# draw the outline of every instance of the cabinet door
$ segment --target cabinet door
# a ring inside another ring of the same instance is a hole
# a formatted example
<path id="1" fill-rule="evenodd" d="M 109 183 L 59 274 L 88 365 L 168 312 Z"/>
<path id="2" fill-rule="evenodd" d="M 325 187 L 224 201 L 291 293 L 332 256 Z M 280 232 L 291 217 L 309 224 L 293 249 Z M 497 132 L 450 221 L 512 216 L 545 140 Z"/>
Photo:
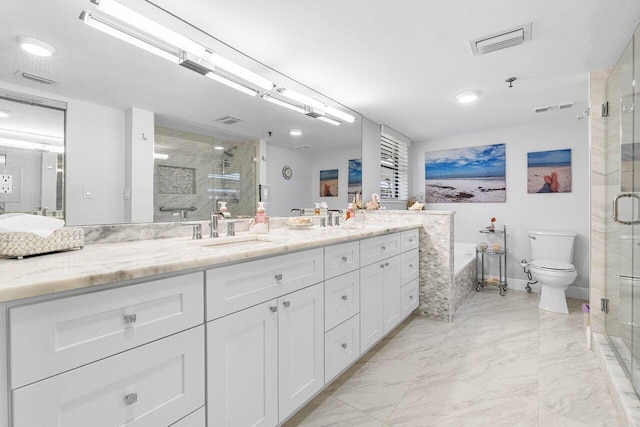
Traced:
<path id="1" fill-rule="evenodd" d="M 207 323 L 207 380 L 208 392 L 207 407 L 209 426 L 273 426 L 278 424 L 278 398 L 277 357 L 278 345 L 277 326 L 278 322 L 277 301 L 273 300 Z"/>
<path id="2" fill-rule="evenodd" d="M 279 324 L 279 417 L 280 423 L 324 386 L 324 327 L 323 284 L 318 284 L 279 298 L 278 312 Z"/>
<path id="3" fill-rule="evenodd" d="M 361 353 L 364 353 L 384 335 L 384 325 L 382 307 L 383 292 L 382 287 L 382 272 L 384 263 L 377 263 L 365 267 L 360 270 L 360 337 L 361 343 L 360 347 Z"/>
<path id="4" fill-rule="evenodd" d="M 205 405 L 204 374 L 204 325 L 183 332 L 21 388 L 13 391 L 13 427 L 51 426 L 77 427 L 125 426 L 167 426 Z"/>
<path id="5" fill-rule="evenodd" d="M 396 256 L 381 262 L 382 280 L 383 296 L 382 300 L 383 324 L 384 322 L 383 333 L 386 334 L 399 324 L 401 319 L 401 291 L 400 256 Z"/>

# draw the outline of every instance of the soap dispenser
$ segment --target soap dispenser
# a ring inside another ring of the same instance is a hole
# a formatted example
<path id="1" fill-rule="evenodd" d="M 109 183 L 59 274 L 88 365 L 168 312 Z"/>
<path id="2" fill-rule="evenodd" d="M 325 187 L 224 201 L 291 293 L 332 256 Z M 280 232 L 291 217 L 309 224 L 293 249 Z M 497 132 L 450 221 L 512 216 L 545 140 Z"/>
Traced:
<path id="1" fill-rule="evenodd" d="M 258 202 L 258 206 L 257 211 L 255 217 L 251 222 L 250 228 L 250 232 L 255 234 L 268 233 L 269 231 L 269 219 L 266 213 L 264 206 L 264 202 Z"/>
<path id="2" fill-rule="evenodd" d="M 314 214 L 316 216 L 320 215 L 321 211 L 320 207 L 320 203 L 315 203 Z"/>
<path id="3" fill-rule="evenodd" d="M 228 209 L 226 205 L 226 201 L 220 201 L 219 204 L 220 204 L 219 211 L 223 218 L 231 218 L 231 215 L 229 211 L 228 213 Z"/>
<path id="4" fill-rule="evenodd" d="M 355 222 L 355 212 L 353 207 L 353 203 L 349 203 L 348 208 L 347 208 L 345 217 L 346 221 L 344 222 L 349 223 Z"/>

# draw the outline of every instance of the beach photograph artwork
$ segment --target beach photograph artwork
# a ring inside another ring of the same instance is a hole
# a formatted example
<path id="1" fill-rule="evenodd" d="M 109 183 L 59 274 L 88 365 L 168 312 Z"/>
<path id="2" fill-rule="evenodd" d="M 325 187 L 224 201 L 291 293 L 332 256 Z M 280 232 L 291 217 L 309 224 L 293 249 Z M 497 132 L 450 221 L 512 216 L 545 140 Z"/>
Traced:
<path id="1" fill-rule="evenodd" d="M 427 203 L 471 203 L 494 202 L 506 202 L 506 143 L 490 145 L 435 151 L 425 153 L 425 195 Z"/>
<path id="2" fill-rule="evenodd" d="M 320 170 L 320 188 L 319 195 L 322 197 L 338 197 L 338 169 L 333 169 L 331 170 Z"/>
<path id="3" fill-rule="evenodd" d="M 571 149 L 556 150 L 527 153 L 527 191 L 529 194 L 542 193 L 562 193 L 571 192 Z"/>
<path id="4" fill-rule="evenodd" d="M 353 196 L 362 192 L 362 164 L 361 159 L 353 159 L 349 160 L 348 175 L 348 200 L 353 200 Z"/>

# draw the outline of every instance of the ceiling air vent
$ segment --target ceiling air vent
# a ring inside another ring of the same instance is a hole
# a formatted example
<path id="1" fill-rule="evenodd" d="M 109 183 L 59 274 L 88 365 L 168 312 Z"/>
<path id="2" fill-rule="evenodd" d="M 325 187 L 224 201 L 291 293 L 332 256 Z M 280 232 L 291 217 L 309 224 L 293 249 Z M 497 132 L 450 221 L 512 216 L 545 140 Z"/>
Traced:
<path id="1" fill-rule="evenodd" d="M 232 116 L 227 116 L 214 120 L 217 122 L 228 125 L 231 125 L 239 122 L 243 120 L 242 119 Z"/>
<path id="2" fill-rule="evenodd" d="M 496 33 L 473 40 L 470 40 L 470 45 L 473 55 L 480 55 L 517 45 L 521 44 L 527 41 L 531 40 L 531 28 L 532 24 L 530 21 L 529 23 L 507 30 Z"/>
<path id="3" fill-rule="evenodd" d="M 49 85 L 57 85 L 57 82 L 53 80 L 47 78 L 17 70 L 15 74 L 25 79 L 42 84 Z"/>
<path id="4" fill-rule="evenodd" d="M 574 102 L 570 102 L 572 103 L 568 103 L 557 105 L 553 105 L 542 107 L 535 108 L 535 113 L 539 113 L 546 112 L 552 110 L 561 110 L 573 108 Z"/>

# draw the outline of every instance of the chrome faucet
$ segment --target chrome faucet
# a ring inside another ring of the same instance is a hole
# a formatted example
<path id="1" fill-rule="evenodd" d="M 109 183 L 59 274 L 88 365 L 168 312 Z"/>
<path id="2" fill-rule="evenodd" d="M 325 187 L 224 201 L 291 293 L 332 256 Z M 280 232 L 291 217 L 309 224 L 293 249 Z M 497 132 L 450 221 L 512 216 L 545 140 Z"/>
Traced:
<path id="1" fill-rule="evenodd" d="M 294 211 L 298 211 L 299 215 L 302 215 L 302 209 L 300 208 L 292 208 L 290 212 L 293 213 Z"/>
<path id="2" fill-rule="evenodd" d="M 342 210 L 338 209 L 331 209 L 327 211 L 328 221 L 328 225 L 330 226 L 339 225 L 339 222 L 340 216 L 343 212 Z"/>
<path id="3" fill-rule="evenodd" d="M 209 237 L 211 238 L 215 238 L 219 237 L 218 224 L 218 219 L 219 213 L 213 212 L 212 212 L 210 216 L 210 233 Z"/>

